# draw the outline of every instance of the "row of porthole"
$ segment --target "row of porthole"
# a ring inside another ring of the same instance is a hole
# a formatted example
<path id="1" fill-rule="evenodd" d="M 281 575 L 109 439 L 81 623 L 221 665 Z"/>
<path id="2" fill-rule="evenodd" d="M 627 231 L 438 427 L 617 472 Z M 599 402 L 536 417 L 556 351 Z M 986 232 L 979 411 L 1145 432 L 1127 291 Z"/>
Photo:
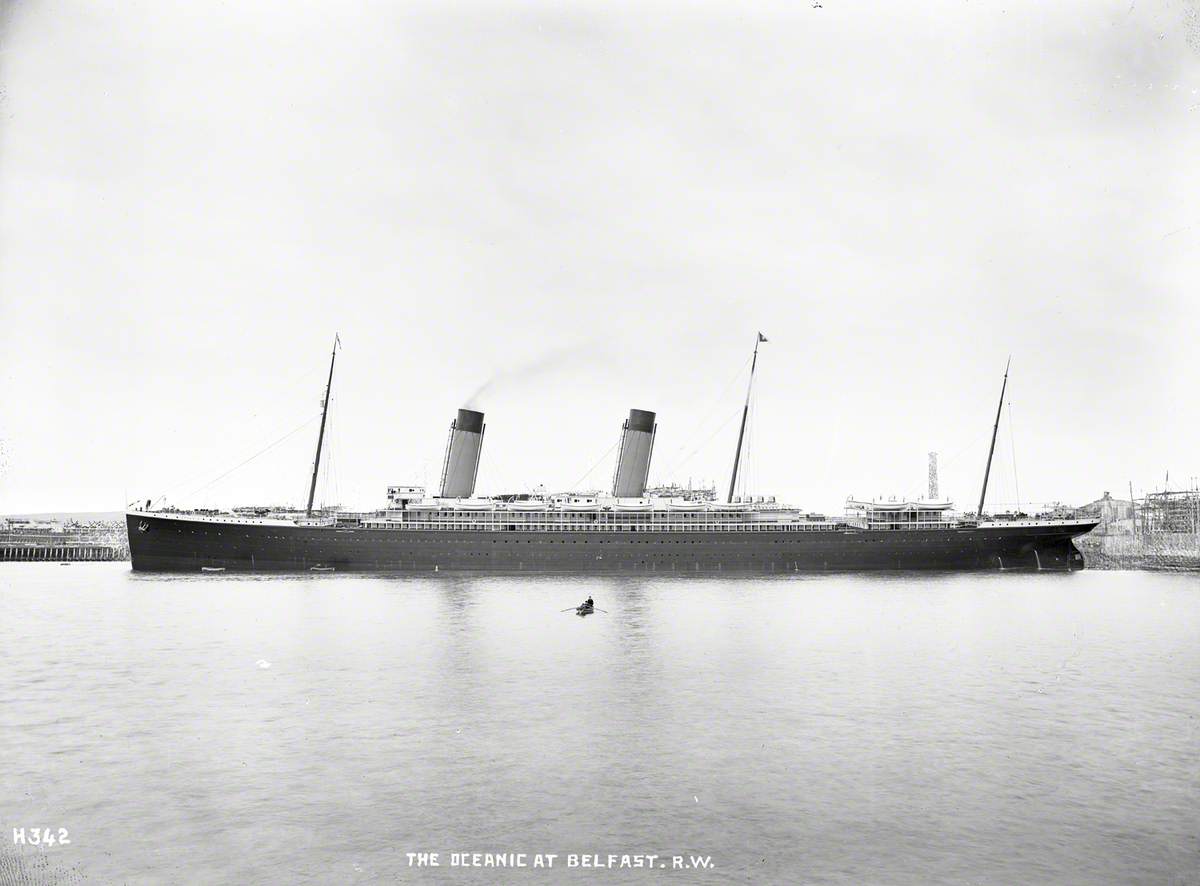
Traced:
<path id="1" fill-rule="evenodd" d="M 726 538 L 702 539 L 672 539 L 652 540 L 634 539 L 619 540 L 598 539 L 596 544 L 723 544 L 727 545 L 736 544 L 738 540 Z M 410 540 L 412 543 L 425 544 L 440 544 L 451 545 L 457 543 L 452 540 L 440 538 L 419 538 Z M 851 543 L 867 544 L 886 541 L 888 539 L 865 537 L 846 539 Z M 492 544 L 520 544 L 522 540 L 491 539 Z M 261 538 L 282 541 L 295 541 L 295 539 L 287 536 L 258 536 Z M 787 544 L 792 540 L 774 539 L 772 544 Z M 209 534 L 204 530 L 189 530 L 189 534 Z M 538 538 L 537 543 L 540 545 L 556 543 Z M 584 539 L 583 544 L 592 544 L 592 539 Z M 525 544 L 533 544 L 535 540 L 525 540 Z M 572 544 L 580 543 L 578 539 L 571 539 Z M 559 544 L 566 544 L 568 540 L 558 540 Z M 251 535 L 244 535 L 247 540 L 255 537 Z M 962 547 L 961 551 L 970 550 Z"/>
<path id="2" fill-rule="evenodd" d="M 725 538 L 699 540 L 677 539 L 650 540 L 632 539 L 619 541 L 615 540 L 599 539 L 597 544 L 690 544 L 705 543 L 735 544 L 736 540 Z M 446 539 L 429 539 L 421 538 L 411 540 L 416 543 L 437 544 L 454 544 L 454 542 Z M 881 542 L 887 539 L 866 537 L 847 540 L 853 543 L 867 544 L 873 542 Z M 492 543 L 521 544 L 520 540 L 498 539 L 491 539 Z M 287 536 L 267 536 L 265 538 L 284 541 L 294 540 Z M 189 530 L 190 534 L 209 534 L 206 530 Z M 956 549 L 958 553 L 971 552 L 970 547 Z M 772 542 L 779 545 L 791 540 L 776 539 Z M 538 544 L 552 544 L 555 542 L 538 539 Z M 591 539 L 584 539 L 583 544 L 591 544 Z M 525 544 L 533 544 L 535 540 L 525 540 Z M 572 539 L 571 544 L 578 544 L 580 540 Z M 566 544 L 567 540 L 559 540 L 559 544 Z M 255 537 L 250 535 L 244 535 L 248 539 Z"/>

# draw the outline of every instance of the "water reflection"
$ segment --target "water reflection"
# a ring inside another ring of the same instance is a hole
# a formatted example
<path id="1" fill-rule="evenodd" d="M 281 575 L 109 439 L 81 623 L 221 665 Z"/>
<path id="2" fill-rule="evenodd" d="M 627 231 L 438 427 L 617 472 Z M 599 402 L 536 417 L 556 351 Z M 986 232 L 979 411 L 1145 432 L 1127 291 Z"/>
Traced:
<path id="1" fill-rule="evenodd" d="M 403 851 L 695 851 L 713 854 L 721 868 L 709 881 L 1166 881 L 1200 861 L 1186 827 L 1200 815 L 1195 795 L 1178 789 L 1191 776 L 1200 687 L 1200 586 L 1192 576 L 1086 573 L 1072 575 L 806 576 L 768 579 L 510 576 L 145 576 L 105 564 L 66 570 L 17 563 L 0 573 L 6 604 L 0 612 L 4 768 L 0 768 L 0 812 L 4 821 L 51 820 L 86 833 L 62 859 L 96 881 L 391 881 L 408 877 Z M 590 594 L 607 613 L 584 618 L 562 611 Z"/>

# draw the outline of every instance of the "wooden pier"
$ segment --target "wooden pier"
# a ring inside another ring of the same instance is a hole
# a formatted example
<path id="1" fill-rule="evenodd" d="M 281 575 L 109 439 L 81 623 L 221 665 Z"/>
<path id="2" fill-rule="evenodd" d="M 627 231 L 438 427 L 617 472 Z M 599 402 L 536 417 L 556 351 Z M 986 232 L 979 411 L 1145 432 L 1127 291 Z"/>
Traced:
<path id="1" fill-rule="evenodd" d="M 62 546 L 16 545 L 5 544 L 0 549 L 0 561 L 52 561 L 64 562 L 87 561 L 117 561 L 129 559 L 128 549 L 110 545 L 78 545 Z"/>
<path id="2" fill-rule="evenodd" d="M 0 529 L 0 562 L 73 562 L 129 560 L 129 550 L 124 526 L 120 524 L 102 525 L 67 524 L 53 527 L 32 525 L 11 525 Z"/>

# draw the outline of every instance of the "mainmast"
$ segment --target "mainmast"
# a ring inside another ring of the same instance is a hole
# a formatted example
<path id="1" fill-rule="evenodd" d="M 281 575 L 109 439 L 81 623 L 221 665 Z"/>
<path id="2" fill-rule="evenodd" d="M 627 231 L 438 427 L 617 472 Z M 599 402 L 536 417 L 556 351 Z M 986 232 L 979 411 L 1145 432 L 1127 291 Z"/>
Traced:
<path id="1" fill-rule="evenodd" d="M 994 451 L 999 422 L 1003 405 L 1011 357 L 1009 357 L 1006 366 L 1000 399 L 997 409 L 996 417 L 981 492 L 977 514 L 979 521 L 983 521 L 983 509 Z"/>
<path id="2" fill-rule="evenodd" d="M 322 446 L 328 412 L 332 381 L 337 349 L 340 344 L 340 338 L 335 334 L 335 340 L 331 356 L 331 360 L 326 392 L 323 404 L 323 409 L 311 482 L 306 511 L 306 516 L 311 518 L 319 469 Z"/>
<path id="3" fill-rule="evenodd" d="M 727 499 L 727 503 L 732 503 L 739 467 L 740 457 L 747 421 L 759 343 L 768 342 L 767 338 L 760 332 L 758 332 L 754 349 L 746 397 L 737 444 Z"/>

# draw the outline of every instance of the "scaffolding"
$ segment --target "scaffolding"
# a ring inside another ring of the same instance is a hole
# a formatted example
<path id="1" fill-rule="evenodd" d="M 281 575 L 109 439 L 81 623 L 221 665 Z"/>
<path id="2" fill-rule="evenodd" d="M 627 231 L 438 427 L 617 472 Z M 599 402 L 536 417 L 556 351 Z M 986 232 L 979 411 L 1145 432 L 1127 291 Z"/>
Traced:
<path id="1" fill-rule="evenodd" d="M 1135 502 L 1135 522 L 1138 532 L 1147 534 L 1167 532 L 1200 534 L 1200 491 L 1194 490 L 1150 492 L 1142 499 Z"/>

